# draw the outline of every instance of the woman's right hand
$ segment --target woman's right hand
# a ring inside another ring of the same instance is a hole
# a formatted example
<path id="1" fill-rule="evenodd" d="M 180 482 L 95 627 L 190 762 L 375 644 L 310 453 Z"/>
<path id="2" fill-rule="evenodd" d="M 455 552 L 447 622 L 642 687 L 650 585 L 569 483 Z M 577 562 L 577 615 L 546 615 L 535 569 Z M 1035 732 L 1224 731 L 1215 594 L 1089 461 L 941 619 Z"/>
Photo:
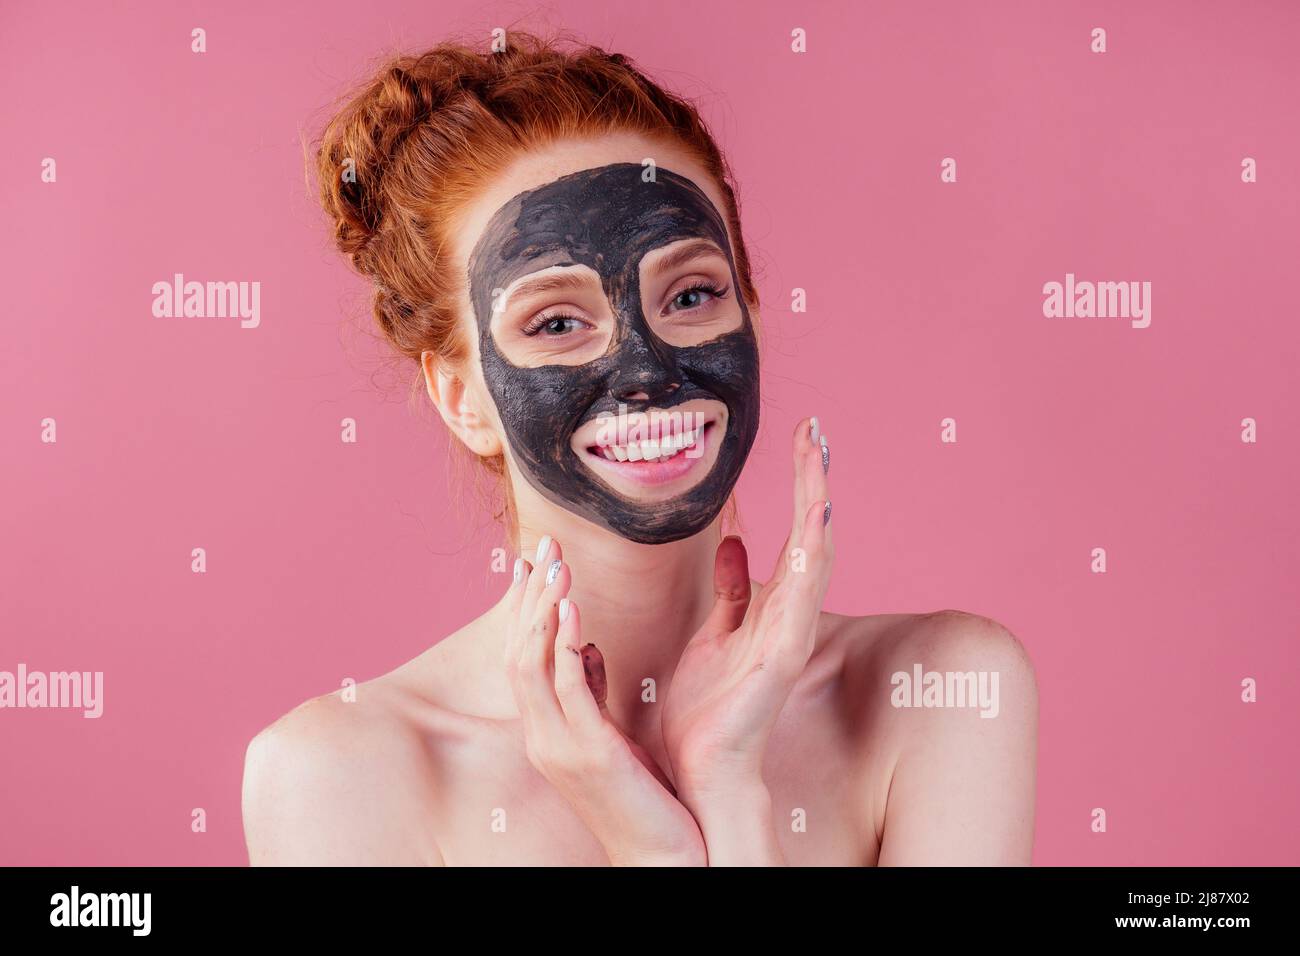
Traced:
<path id="1" fill-rule="evenodd" d="M 708 865 L 701 833 L 690 811 L 678 801 L 655 761 L 616 726 L 605 707 L 604 660 L 593 644 L 582 645 L 580 610 L 566 598 L 572 579 L 558 543 L 547 536 L 537 568 L 518 558 L 508 604 L 511 629 L 506 641 L 505 662 L 511 688 L 522 718 L 529 761 L 565 798 L 603 846 L 613 865 Z"/>

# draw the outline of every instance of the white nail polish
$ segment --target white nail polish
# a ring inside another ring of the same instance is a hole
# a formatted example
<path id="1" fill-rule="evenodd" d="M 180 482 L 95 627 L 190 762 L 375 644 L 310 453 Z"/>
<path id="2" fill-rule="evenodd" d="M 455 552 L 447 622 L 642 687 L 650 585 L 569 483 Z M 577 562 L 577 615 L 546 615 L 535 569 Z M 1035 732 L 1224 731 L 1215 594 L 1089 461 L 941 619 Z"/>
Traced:
<path id="1" fill-rule="evenodd" d="M 514 563 L 513 572 L 513 579 L 516 584 L 522 579 L 523 560 L 522 557 L 518 557 Z"/>
<path id="2" fill-rule="evenodd" d="M 560 600 L 558 611 L 560 623 L 566 620 L 569 613 L 570 602 L 567 597 Z"/>
<path id="3" fill-rule="evenodd" d="M 546 586 L 553 584 L 558 575 L 562 564 L 562 560 L 556 559 L 549 567 L 546 578 Z"/>
<path id="4" fill-rule="evenodd" d="M 811 438 L 812 442 L 816 445 L 820 436 L 818 419 L 815 416 L 810 419 Z"/>
<path id="5" fill-rule="evenodd" d="M 552 538 L 549 534 L 543 536 L 538 545 L 536 556 L 534 563 L 535 565 L 539 564 L 544 560 L 552 542 Z"/>

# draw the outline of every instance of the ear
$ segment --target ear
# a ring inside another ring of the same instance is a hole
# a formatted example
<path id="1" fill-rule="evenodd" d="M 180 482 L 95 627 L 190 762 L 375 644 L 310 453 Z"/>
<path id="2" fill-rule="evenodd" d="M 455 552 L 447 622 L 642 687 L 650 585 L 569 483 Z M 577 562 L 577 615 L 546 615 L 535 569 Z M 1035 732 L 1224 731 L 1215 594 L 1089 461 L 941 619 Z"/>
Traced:
<path id="1" fill-rule="evenodd" d="M 490 419 L 480 413 L 476 406 L 474 394 L 464 379 L 435 352 L 427 350 L 421 353 L 421 365 L 428 394 L 447 426 L 468 448 L 481 457 L 493 457 L 504 452 L 500 436 Z"/>

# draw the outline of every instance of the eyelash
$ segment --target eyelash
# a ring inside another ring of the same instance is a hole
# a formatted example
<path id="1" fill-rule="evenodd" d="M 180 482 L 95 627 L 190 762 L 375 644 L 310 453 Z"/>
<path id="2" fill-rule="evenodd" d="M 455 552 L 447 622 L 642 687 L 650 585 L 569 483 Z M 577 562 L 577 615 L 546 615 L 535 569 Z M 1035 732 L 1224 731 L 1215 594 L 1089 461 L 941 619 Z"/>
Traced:
<path id="1" fill-rule="evenodd" d="M 670 299 L 670 303 L 675 301 L 682 296 L 692 293 L 703 292 L 712 296 L 717 300 L 725 297 L 729 289 L 719 287 L 710 282 L 701 281 L 679 291 Z M 690 311 L 701 306 L 693 306 L 684 311 Z"/>
<path id="2" fill-rule="evenodd" d="M 523 335 L 530 337 L 538 335 L 542 329 L 554 322 L 559 321 L 584 322 L 580 318 L 564 313 L 542 314 L 529 321 L 521 331 Z M 724 298 L 728 292 L 729 288 L 721 288 L 709 282 L 699 282 L 677 292 L 669 302 L 674 302 L 683 295 L 704 292 L 718 299 Z M 688 311 L 701 306 L 695 306 L 681 311 Z"/>
<path id="3" fill-rule="evenodd" d="M 529 322 L 522 330 L 522 334 L 529 337 L 536 336 L 545 326 L 557 321 L 584 322 L 577 317 L 563 313 L 539 315 Z"/>

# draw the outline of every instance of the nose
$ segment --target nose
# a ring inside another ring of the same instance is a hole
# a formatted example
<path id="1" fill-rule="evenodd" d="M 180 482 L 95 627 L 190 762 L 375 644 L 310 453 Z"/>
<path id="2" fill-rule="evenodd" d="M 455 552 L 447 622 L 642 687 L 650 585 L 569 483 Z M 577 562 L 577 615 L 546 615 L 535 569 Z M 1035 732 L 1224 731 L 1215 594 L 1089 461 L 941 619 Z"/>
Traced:
<path id="1" fill-rule="evenodd" d="M 644 388 L 639 387 L 634 383 L 627 383 L 611 388 L 611 393 L 616 400 L 625 403 L 642 402 L 648 404 L 652 404 L 673 392 L 680 387 L 680 383 L 670 383 L 663 387 L 648 385 Z"/>
<path id="2" fill-rule="evenodd" d="M 610 387 L 610 394 L 616 401 L 629 404 L 638 403 L 646 405 L 656 404 L 682 386 L 682 375 L 671 349 L 654 338 L 653 334 L 633 328 L 628 334 L 619 355 L 619 371 Z"/>

